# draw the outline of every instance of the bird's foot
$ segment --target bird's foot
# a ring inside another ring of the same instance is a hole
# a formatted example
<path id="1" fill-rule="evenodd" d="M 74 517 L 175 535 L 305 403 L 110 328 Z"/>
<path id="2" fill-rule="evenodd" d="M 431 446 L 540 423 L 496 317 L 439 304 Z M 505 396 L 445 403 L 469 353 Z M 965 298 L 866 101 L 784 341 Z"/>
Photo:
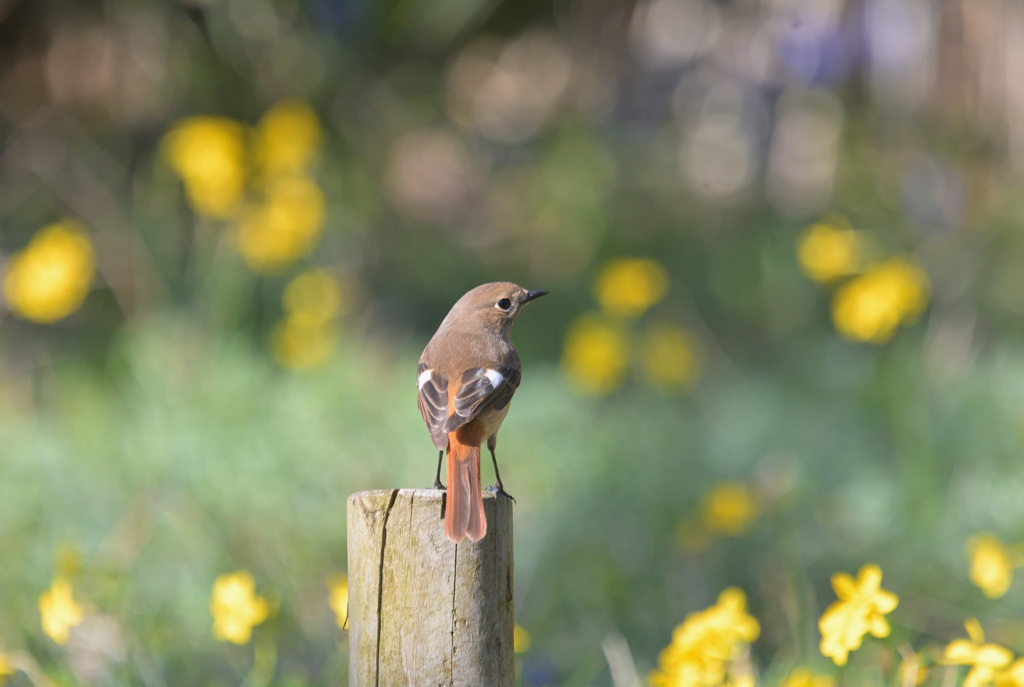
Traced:
<path id="1" fill-rule="evenodd" d="M 504 490 L 502 485 L 500 482 L 496 484 L 487 488 L 487 492 L 488 491 L 497 495 L 504 496 L 516 504 L 516 499 L 511 495 Z"/>
<path id="2" fill-rule="evenodd" d="M 439 490 L 446 491 L 446 486 L 439 481 L 441 480 L 435 480 L 435 481 L 432 488 L 436 490 Z"/>

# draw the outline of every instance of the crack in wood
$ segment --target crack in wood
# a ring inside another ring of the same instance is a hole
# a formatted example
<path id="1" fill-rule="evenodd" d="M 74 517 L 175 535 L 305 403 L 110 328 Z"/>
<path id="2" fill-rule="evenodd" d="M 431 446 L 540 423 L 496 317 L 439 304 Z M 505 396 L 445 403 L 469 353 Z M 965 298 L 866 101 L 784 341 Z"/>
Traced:
<path id="1" fill-rule="evenodd" d="M 450 661 L 451 670 L 449 680 L 449 685 L 454 685 L 455 665 L 455 635 L 457 627 L 457 605 L 456 601 L 457 583 L 458 561 L 458 555 L 459 545 L 456 543 L 453 564 L 453 581 L 452 604 L 452 621 Z"/>
<path id="2" fill-rule="evenodd" d="M 375 684 L 379 687 L 380 673 L 381 634 L 383 622 L 382 612 L 383 594 L 383 582 L 387 533 L 387 523 L 397 498 L 399 490 L 395 489 L 392 493 L 383 518 L 378 575 L 377 623 Z"/>

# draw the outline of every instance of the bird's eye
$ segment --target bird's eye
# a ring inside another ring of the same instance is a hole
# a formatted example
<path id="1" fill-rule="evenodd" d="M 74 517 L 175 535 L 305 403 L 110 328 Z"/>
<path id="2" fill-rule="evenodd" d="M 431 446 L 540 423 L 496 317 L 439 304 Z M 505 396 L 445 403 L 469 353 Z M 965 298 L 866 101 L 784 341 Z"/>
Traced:
<path id="1" fill-rule="evenodd" d="M 510 299 L 506 298 L 502 298 L 496 303 L 496 307 L 506 312 L 511 307 L 511 303 Z"/>

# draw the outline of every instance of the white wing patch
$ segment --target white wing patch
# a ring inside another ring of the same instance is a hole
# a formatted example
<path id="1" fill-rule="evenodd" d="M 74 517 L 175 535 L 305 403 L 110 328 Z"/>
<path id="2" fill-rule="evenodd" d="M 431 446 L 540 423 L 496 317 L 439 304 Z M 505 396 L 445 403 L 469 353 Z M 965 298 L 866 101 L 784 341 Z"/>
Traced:
<path id="1" fill-rule="evenodd" d="M 423 386 L 431 379 L 432 374 L 432 370 L 428 369 L 420 374 L 418 378 L 418 389 L 422 390 Z"/>
<path id="2" fill-rule="evenodd" d="M 496 370 L 492 369 L 486 369 L 484 374 L 489 380 L 493 389 L 497 389 L 502 382 L 504 378 L 502 374 Z"/>

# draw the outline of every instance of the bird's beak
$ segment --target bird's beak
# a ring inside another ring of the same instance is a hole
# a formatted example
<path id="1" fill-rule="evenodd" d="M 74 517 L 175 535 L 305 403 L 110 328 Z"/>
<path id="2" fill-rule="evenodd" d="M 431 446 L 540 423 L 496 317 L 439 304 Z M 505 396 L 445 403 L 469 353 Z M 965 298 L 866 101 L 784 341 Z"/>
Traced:
<path id="1" fill-rule="evenodd" d="M 544 290 L 535 290 L 531 291 L 528 291 L 525 298 L 523 302 L 524 304 L 549 293 L 548 291 Z"/>

